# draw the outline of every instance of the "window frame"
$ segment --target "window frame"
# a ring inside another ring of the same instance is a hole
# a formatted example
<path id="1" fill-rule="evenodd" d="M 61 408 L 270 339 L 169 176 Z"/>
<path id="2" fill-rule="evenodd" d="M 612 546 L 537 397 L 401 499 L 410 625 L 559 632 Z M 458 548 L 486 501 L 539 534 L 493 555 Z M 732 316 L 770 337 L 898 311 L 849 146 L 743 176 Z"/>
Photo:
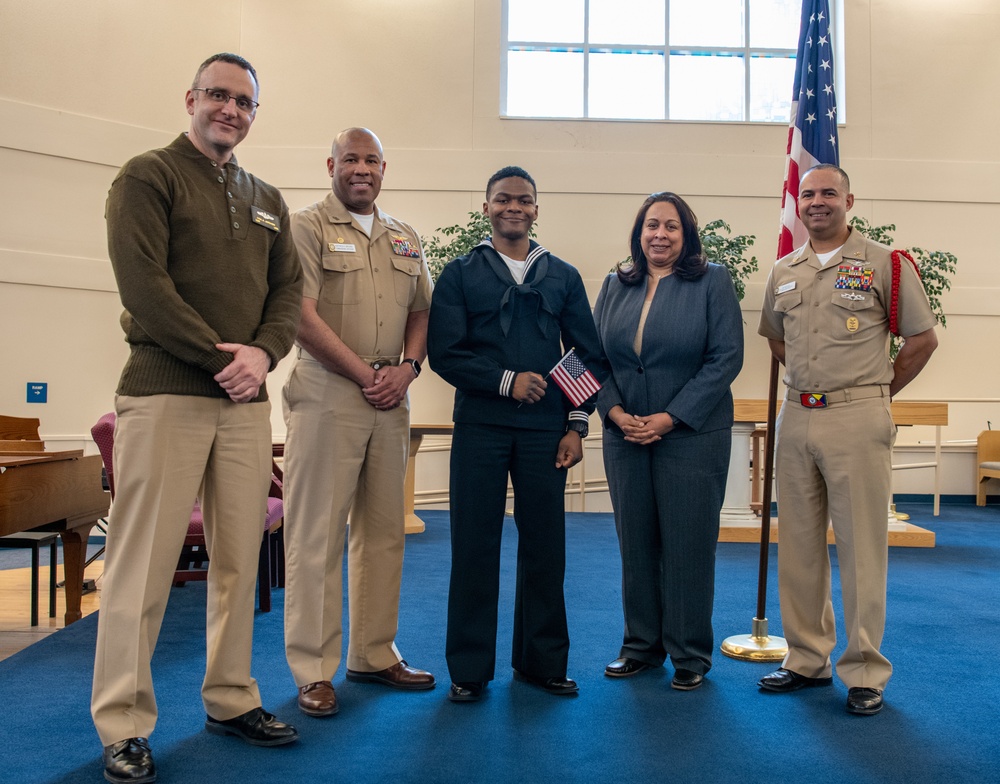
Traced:
<path id="1" fill-rule="evenodd" d="M 499 115 L 501 119 L 518 120 L 545 120 L 606 122 L 713 123 L 729 125 L 787 125 L 789 121 L 750 120 L 751 97 L 751 59 L 755 57 L 778 57 L 796 59 L 796 48 L 750 47 L 750 12 L 744 13 L 743 26 L 744 47 L 671 46 L 669 42 L 669 7 L 671 0 L 664 0 L 664 45 L 594 42 L 589 39 L 590 0 L 584 0 L 583 41 L 510 41 L 508 26 L 510 0 L 501 0 L 501 34 Z M 577 52 L 583 54 L 582 100 L 583 116 L 511 115 L 507 111 L 508 88 L 508 54 L 519 49 L 524 50 Z M 664 61 L 664 118 L 647 118 L 589 117 L 590 87 L 590 55 L 608 52 L 660 54 Z M 699 54 L 740 57 L 743 62 L 743 120 L 693 119 L 675 119 L 670 117 L 670 56 Z M 838 106 L 838 127 L 846 124 L 845 93 L 843 0 L 830 0 L 830 28 L 835 31 L 834 83 Z M 744 8 L 748 10 L 751 0 L 743 0 Z M 789 96 L 793 86 L 789 82 Z"/>

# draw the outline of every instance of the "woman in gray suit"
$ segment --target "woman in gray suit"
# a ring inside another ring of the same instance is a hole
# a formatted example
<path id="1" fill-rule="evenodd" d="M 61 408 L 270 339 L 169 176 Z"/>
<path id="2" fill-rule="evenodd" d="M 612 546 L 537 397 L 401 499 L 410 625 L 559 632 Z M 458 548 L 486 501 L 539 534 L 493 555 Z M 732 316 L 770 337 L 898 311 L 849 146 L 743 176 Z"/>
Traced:
<path id="1" fill-rule="evenodd" d="M 743 365 L 742 317 L 731 278 L 725 267 L 705 261 L 695 215 L 677 194 L 662 192 L 649 195 L 638 212 L 631 234 L 631 260 L 622 263 L 606 278 L 596 304 L 595 321 L 612 374 L 599 394 L 597 406 L 604 424 L 603 451 L 622 559 L 625 630 L 619 657 L 605 667 L 606 676 L 625 677 L 662 665 L 668 654 L 676 671 L 670 686 L 686 691 L 699 687 L 712 664 L 715 551 L 730 456 L 733 404 L 730 386 Z"/>

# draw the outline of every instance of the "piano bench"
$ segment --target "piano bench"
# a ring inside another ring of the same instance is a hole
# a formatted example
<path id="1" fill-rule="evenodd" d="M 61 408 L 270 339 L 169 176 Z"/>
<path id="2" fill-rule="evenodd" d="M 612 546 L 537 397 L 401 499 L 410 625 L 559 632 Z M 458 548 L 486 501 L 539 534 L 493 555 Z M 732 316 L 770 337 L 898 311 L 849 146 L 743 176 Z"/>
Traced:
<path id="1" fill-rule="evenodd" d="M 31 548 L 31 626 L 38 626 L 39 563 L 39 551 L 42 546 L 48 545 L 50 550 L 49 583 L 49 618 L 55 617 L 56 611 L 56 577 L 58 532 L 34 532 L 30 531 L 0 536 L 0 549 Z"/>

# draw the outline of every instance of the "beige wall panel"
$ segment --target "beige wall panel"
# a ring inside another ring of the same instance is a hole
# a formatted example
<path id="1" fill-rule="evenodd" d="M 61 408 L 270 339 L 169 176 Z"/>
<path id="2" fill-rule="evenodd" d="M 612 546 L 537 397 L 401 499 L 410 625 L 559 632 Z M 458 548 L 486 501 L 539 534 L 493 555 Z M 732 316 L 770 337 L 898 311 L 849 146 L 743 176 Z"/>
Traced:
<path id="1" fill-rule="evenodd" d="M 106 232 L 104 213 L 104 197 L 115 173 L 115 169 L 67 159 L 35 155 L 0 148 L 0 162 L 4 183 L 0 190 L 0 249 L 98 259 L 107 265 Z"/>
<path id="2" fill-rule="evenodd" d="M 98 292 L 52 287 L 16 285 L 0 282 L 0 334 L 4 335 L 4 370 L 0 377 L 0 411 L 7 415 L 40 418 L 42 437 L 64 436 L 69 437 L 89 433 L 90 426 L 104 413 L 112 409 L 114 390 L 128 352 L 118 320 L 121 305 L 115 292 Z M 30 382 L 48 382 L 48 402 L 44 404 L 26 404 L 26 384 Z"/>
<path id="3" fill-rule="evenodd" d="M 838 28 L 846 31 L 839 45 L 845 54 L 840 60 L 839 67 L 846 77 L 847 89 L 837 93 L 839 111 L 841 124 L 838 131 L 842 159 L 847 160 L 865 159 L 871 156 L 872 85 L 868 76 L 871 70 L 871 49 L 870 0 L 844 0 L 844 18 Z"/>
<path id="4" fill-rule="evenodd" d="M 333 2 L 318 0 L 289 4 L 263 0 L 245 1 L 242 31 L 244 50 L 262 76 L 262 108 L 253 144 L 264 146 L 326 146 L 337 130 L 356 125 L 371 127 L 387 146 L 437 149 L 464 148 L 469 135 L 473 74 L 468 66 L 474 59 L 472 35 L 473 4 L 467 0 Z"/>
<path id="5" fill-rule="evenodd" d="M 141 152 L 168 144 L 178 133 L 187 128 L 187 118 L 182 101 L 173 106 L 171 113 L 174 117 L 173 124 L 168 131 L 157 131 L 115 121 L 30 105 L 0 98 L 0 147 L 82 162 L 92 162 L 110 167 L 109 182 L 115 171 L 128 159 Z"/>
<path id="6" fill-rule="evenodd" d="M 1000 35 L 1000 5 L 986 0 L 954 0 L 946 4 L 921 0 L 901 4 L 898 0 L 871 0 L 872 49 L 871 66 L 873 133 L 872 155 L 876 157 L 963 160 L 975 159 L 1000 160 L 995 131 L 1000 121 L 1000 103 L 991 99 L 1000 80 L 1000 61 L 996 56 L 996 43 Z"/>
<path id="7" fill-rule="evenodd" d="M 148 0 L 102 0 L 93 3 L 62 0 L 29 3 L 22 0 L 0 0 L 0 73 L 4 73 L 0 96 L 23 102 L 78 114 L 101 117 L 145 128 L 172 128 L 178 123 L 178 109 L 183 112 L 184 87 L 189 85 L 199 62 L 216 51 L 240 51 L 240 19 L 242 2 L 238 0 L 174 0 L 165 3 Z"/>

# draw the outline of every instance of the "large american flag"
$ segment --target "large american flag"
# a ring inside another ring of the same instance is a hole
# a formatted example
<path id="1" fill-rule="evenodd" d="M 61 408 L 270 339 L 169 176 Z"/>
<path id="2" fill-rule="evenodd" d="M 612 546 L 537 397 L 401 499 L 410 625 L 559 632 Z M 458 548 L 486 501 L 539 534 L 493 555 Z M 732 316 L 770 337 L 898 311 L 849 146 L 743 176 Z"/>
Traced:
<path id="1" fill-rule="evenodd" d="M 778 259 L 804 244 L 808 237 L 798 215 L 797 204 L 800 178 L 809 168 L 820 163 L 839 164 L 839 145 L 837 125 L 837 109 L 834 85 L 835 81 L 828 0 L 803 0 L 800 36 L 797 53 L 782 202 L 781 231 L 778 248 Z"/>
<path id="2" fill-rule="evenodd" d="M 567 396 L 574 406 L 579 406 L 590 397 L 601 389 L 601 385 L 578 357 L 572 347 L 562 358 L 550 372 L 551 377 Z"/>

